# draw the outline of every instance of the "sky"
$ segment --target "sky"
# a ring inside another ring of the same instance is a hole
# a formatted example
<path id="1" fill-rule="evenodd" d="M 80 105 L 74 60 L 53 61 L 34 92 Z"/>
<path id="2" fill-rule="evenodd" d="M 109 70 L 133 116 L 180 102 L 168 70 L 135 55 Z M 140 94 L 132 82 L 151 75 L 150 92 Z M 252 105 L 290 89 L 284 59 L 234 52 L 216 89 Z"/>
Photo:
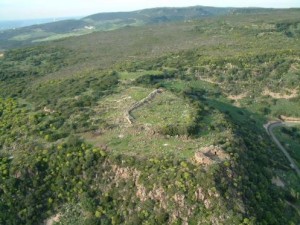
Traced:
<path id="1" fill-rule="evenodd" d="M 177 7 L 201 5 L 204 6 L 229 7 L 257 7 L 280 8 L 288 8 L 295 7 L 300 8 L 300 0 L 249 0 L 245 1 L 239 0 L 157 0 L 159 1 L 151 0 L 0 0 L 0 20 L 21 20 L 25 19 L 48 18 L 70 17 L 75 16 L 85 16 L 96 13 L 103 12 L 129 11 L 147 8 L 160 7 Z"/>

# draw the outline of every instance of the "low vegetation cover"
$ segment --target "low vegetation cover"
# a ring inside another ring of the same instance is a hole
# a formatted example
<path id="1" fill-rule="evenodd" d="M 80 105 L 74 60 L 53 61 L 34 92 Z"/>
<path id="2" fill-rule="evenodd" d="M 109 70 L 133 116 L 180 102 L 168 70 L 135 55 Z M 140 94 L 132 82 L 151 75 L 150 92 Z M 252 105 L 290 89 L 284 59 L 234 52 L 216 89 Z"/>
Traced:
<path id="1" fill-rule="evenodd" d="M 296 124 L 289 127 L 285 127 L 277 128 L 275 131 L 276 136 L 289 152 L 289 153 L 296 162 L 297 162 L 298 166 L 300 165 L 300 154 L 298 149 L 300 148 L 300 127 Z"/>
<path id="2" fill-rule="evenodd" d="M 198 20 L 137 27 L 128 27 L 108 32 L 96 32 L 92 34 L 51 42 L 46 42 L 42 45 L 6 50 L 0 62 L 0 224 L 112 224 L 291 224 L 300 224 L 300 193 L 299 178 L 263 128 L 263 124 L 281 116 L 300 117 L 300 102 L 299 87 L 300 75 L 299 10 L 250 10 L 244 9 L 234 13 Z M 274 133 L 287 148 L 294 159 L 299 163 L 299 126 L 278 128 Z"/>
<path id="3" fill-rule="evenodd" d="M 72 36 L 78 36 L 88 34 L 97 31 L 108 31 L 126 27 L 137 27 L 145 25 L 160 24 L 171 22 L 200 19 L 220 15 L 224 15 L 234 13 L 238 13 L 240 9 L 230 8 L 216 8 L 212 7 L 194 6 L 196 7 L 176 8 L 160 8 L 140 10 L 131 12 L 100 13 L 81 18 L 82 19 L 74 19 L 62 20 L 54 22 L 49 22 L 45 24 L 34 25 L 15 29 L 8 29 L 0 32 L 0 50 L 3 48 L 13 48 L 35 43 L 39 43 L 51 40 L 56 40 Z"/>

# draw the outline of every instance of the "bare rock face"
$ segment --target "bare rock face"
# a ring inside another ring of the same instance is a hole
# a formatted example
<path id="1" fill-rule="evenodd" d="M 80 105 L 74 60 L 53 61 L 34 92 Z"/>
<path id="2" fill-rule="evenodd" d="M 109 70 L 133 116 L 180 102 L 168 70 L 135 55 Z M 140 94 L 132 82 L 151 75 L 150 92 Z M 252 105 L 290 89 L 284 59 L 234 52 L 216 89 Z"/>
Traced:
<path id="1" fill-rule="evenodd" d="M 211 208 L 211 204 L 212 205 L 210 200 L 209 199 L 205 199 L 207 200 L 204 200 L 204 204 L 206 209 L 207 209 Z"/>
<path id="2" fill-rule="evenodd" d="M 141 201 L 146 201 L 148 197 L 147 195 L 146 188 L 142 185 L 135 185 L 137 186 L 137 190 L 136 195 Z"/>
<path id="3" fill-rule="evenodd" d="M 203 190 L 201 187 L 197 189 L 195 193 L 196 199 L 199 201 L 204 201 L 205 197 L 205 195 Z"/>
<path id="4" fill-rule="evenodd" d="M 113 173 L 114 171 L 115 176 L 115 180 L 123 179 L 127 180 L 131 178 L 135 180 L 136 179 L 139 177 L 140 173 L 140 172 L 135 169 L 128 167 L 120 167 L 116 165 L 113 165 L 112 168 Z"/>
<path id="5" fill-rule="evenodd" d="M 196 152 L 194 158 L 197 164 L 211 165 L 213 162 L 210 158 L 206 156 L 203 152 L 199 151 L 200 152 Z"/>
<path id="6" fill-rule="evenodd" d="M 44 112 L 46 113 L 50 113 L 50 114 L 55 112 L 55 111 L 50 109 L 45 106 L 43 109 Z"/>
<path id="7" fill-rule="evenodd" d="M 173 198 L 175 201 L 179 206 L 179 207 L 183 208 L 181 207 L 184 207 L 185 202 L 184 199 L 185 201 L 185 196 L 181 194 L 176 193 L 173 197 Z"/>
<path id="8" fill-rule="evenodd" d="M 164 197 L 164 189 L 160 187 L 159 188 L 155 188 L 151 191 L 149 192 L 149 196 L 151 199 L 161 201 Z"/>

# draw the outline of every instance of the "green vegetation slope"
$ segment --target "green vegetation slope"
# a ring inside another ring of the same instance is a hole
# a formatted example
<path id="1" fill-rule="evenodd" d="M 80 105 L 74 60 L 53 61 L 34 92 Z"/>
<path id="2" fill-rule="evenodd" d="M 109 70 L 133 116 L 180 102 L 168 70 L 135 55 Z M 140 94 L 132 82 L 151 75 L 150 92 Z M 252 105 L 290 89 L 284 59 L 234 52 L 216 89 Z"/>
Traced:
<path id="1" fill-rule="evenodd" d="M 189 21 L 137 27 L 128 27 L 108 32 L 96 32 L 92 34 L 6 51 L 0 59 L 0 197 L 0 224 L 37 224 L 52 220 L 59 224 L 277 224 L 298 224 L 300 220 L 299 179 L 281 153 L 271 141 L 262 125 L 268 121 L 281 115 L 299 117 L 299 82 L 300 76 L 299 9 L 267 10 L 251 9 L 217 17 Z M 277 132 L 285 143 L 292 139 L 291 146 L 297 146 L 298 128 L 296 130 L 284 129 Z M 291 151 L 298 161 L 297 149 Z M 133 116 L 129 122 L 128 115 Z"/>
<path id="2" fill-rule="evenodd" d="M 279 10 L 269 9 L 262 9 L 250 8 L 246 9 L 232 8 L 219 8 L 199 6 L 194 7 L 178 8 L 160 8 L 148 9 L 130 12 L 124 12 L 102 13 L 88 16 L 81 19 L 71 19 L 54 22 L 7 30 L 0 31 L 0 50 L 5 49 L 48 41 L 56 40 L 66 38 L 72 36 L 78 36 L 88 34 L 97 31 L 104 31 L 113 30 L 125 27 L 149 25 L 173 22 L 196 20 L 223 15 L 238 14 L 250 14 L 263 13 L 267 14 Z"/>

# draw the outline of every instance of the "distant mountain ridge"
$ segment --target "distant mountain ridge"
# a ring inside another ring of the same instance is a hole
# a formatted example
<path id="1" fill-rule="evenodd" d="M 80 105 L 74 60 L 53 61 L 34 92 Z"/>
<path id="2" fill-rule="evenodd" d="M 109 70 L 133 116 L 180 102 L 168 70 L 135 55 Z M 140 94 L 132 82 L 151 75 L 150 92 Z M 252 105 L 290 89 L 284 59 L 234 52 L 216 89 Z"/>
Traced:
<path id="1" fill-rule="evenodd" d="M 3 30 L 14 29 L 29 26 L 36 24 L 39 24 L 53 22 L 53 19 L 34 19 L 32 20 L 4 20 L 0 21 L 0 30 Z"/>
<path id="2" fill-rule="evenodd" d="M 147 9 L 129 12 L 102 13 L 91 15 L 82 19 L 87 20 L 91 19 L 94 21 L 114 20 L 127 19 L 136 19 L 142 20 L 146 23 L 152 23 L 158 19 L 162 17 L 166 18 L 168 21 L 172 21 L 188 19 L 196 19 L 209 16 L 223 15 L 228 13 L 233 12 L 234 8 L 219 8 L 211 7 L 197 6 L 192 7 L 178 8 L 157 8 Z"/>
<path id="3" fill-rule="evenodd" d="M 3 50 L 15 47 L 19 47 L 38 42 L 55 40 L 72 36 L 77 36 L 99 31 L 115 30 L 123 27 L 132 26 L 152 25 L 170 22 L 176 22 L 201 19 L 211 17 L 240 13 L 258 13 L 270 11 L 274 9 L 248 8 L 223 8 L 200 6 L 192 6 L 194 7 L 174 8 L 156 8 L 140 10 L 129 12 L 122 12 L 100 13 L 88 16 L 81 19 L 71 19 L 42 24 L 8 30 L 0 31 L 0 50 Z"/>

